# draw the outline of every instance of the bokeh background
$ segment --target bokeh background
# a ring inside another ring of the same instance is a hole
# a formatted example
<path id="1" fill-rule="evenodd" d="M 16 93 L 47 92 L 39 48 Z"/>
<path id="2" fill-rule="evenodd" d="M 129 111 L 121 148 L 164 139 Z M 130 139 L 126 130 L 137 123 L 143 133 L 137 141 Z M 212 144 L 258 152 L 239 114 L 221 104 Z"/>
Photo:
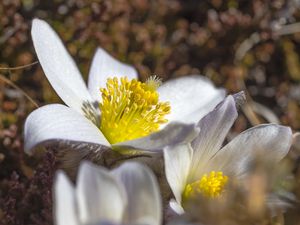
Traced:
<path id="1" fill-rule="evenodd" d="M 30 35 L 31 20 L 36 17 L 46 20 L 58 32 L 86 79 L 93 54 L 99 45 L 118 59 L 136 67 L 142 80 L 152 75 L 158 75 L 164 80 L 194 74 L 201 74 L 211 79 L 218 86 L 226 88 L 230 94 L 243 90 L 247 93 L 248 102 L 243 108 L 231 133 L 239 132 L 253 125 L 265 122 L 278 122 L 292 127 L 295 132 L 300 129 L 300 60 L 299 56 L 300 46 L 300 0 L 213 0 L 209 1 L 189 0 L 25 0 L 0 0 L 0 7 L 0 220 L 0 224 L 52 224 L 52 180 L 57 163 L 52 152 L 30 157 L 24 154 L 22 136 L 24 122 L 27 115 L 38 106 L 60 101 L 46 79 L 36 57 Z"/>

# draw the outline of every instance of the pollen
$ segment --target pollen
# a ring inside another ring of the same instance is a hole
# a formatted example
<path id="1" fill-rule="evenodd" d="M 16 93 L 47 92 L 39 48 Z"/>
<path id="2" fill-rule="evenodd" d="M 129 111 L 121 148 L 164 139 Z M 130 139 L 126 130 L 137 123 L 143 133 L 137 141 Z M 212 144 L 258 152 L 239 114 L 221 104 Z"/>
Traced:
<path id="1" fill-rule="evenodd" d="M 102 94 L 102 101 L 99 105 L 101 112 L 101 116 L 100 129 L 107 139 L 112 144 L 143 137 L 159 130 L 159 126 L 167 122 L 166 115 L 170 113 L 170 104 L 167 102 L 159 102 L 159 95 L 157 91 L 158 83 L 157 85 L 158 80 L 156 78 L 147 83 L 143 83 L 134 79 L 129 81 L 127 77 L 117 78 L 116 77 L 107 79 L 106 88 L 101 88 L 100 90 Z"/>
<path id="2" fill-rule="evenodd" d="M 228 177 L 223 175 L 223 172 L 219 171 L 218 172 L 212 171 L 208 174 L 210 175 L 204 174 L 201 178 L 201 179 L 195 182 L 186 185 L 183 195 L 183 199 L 185 200 L 194 197 L 198 194 L 201 194 L 206 197 L 211 198 L 215 198 L 220 196 L 224 190 L 224 188 L 228 181 Z"/>

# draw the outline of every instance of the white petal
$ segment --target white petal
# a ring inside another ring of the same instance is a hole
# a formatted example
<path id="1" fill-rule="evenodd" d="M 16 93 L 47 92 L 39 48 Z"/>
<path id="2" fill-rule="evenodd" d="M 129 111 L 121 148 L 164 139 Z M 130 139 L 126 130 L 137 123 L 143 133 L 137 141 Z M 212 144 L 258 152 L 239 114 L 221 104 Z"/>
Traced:
<path id="1" fill-rule="evenodd" d="M 229 130 L 238 116 L 234 100 L 232 96 L 229 96 L 211 112 L 206 115 L 198 124 L 200 132 L 198 136 L 192 143 L 192 147 L 194 150 L 191 172 L 190 177 L 192 181 L 199 179 L 203 171 L 202 171 L 209 159 L 218 151 L 219 151 Z"/>
<path id="2" fill-rule="evenodd" d="M 105 168 L 101 168 L 94 165 L 88 162 L 83 162 L 80 167 L 78 176 L 77 181 L 76 193 L 78 202 L 79 210 L 79 214 L 80 220 L 82 224 L 90 224 L 104 222 L 108 221 L 114 223 L 121 223 L 123 217 L 124 211 L 126 204 L 126 197 L 122 186 Z"/>
<path id="3" fill-rule="evenodd" d="M 244 91 L 239 91 L 241 92 L 238 92 L 232 95 L 233 99 L 234 98 L 237 109 L 238 108 L 242 107 L 245 104 L 246 100 L 246 95 Z"/>
<path id="4" fill-rule="evenodd" d="M 82 104 L 87 101 L 91 102 L 91 97 L 77 67 L 65 48 L 63 44 L 58 36 L 52 28 L 44 21 L 38 19 L 34 19 L 32 24 L 32 28 L 31 33 L 35 50 L 41 65 L 47 78 L 57 93 L 66 104 L 71 107 L 81 112 Z"/>
<path id="5" fill-rule="evenodd" d="M 130 79 L 138 79 L 137 71 L 133 67 L 126 64 L 122 63 L 111 56 L 107 52 L 101 48 L 98 48 L 94 56 L 91 67 L 89 75 L 88 86 L 89 91 L 95 100 L 100 101 L 101 99 L 100 88 L 105 87 L 108 77 L 123 77 L 127 76 Z"/>
<path id="6" fill-rule="evenodd" d="M 272 193 L 267 196 L 266 201 L 268 207 L 271 212 L 271 215 L 274 216 L 278 215 L 278 211 L 280 210 L 284 212 L 286 212 L 288 208 L 293 208 L 293 202 L 295 202 L 296 198 L 296 196 L 290 192 L 286 191 L 284 191 L 284 192 L 280 194 L 278 193 Z"/>
<path id="7" fill-rule="evenodd" d="M 263 156 L 266 160 L 270 160 L 270 162 L 275 163 L 281 160 L 288 152 L 290 148 L 292 141 L 292 130 L 288 127 L 272 124 L 266 124 L 264 125 L 259 125 L 245 131 L 236 137 L 219 151 L 216 155 L 211 161 L 211 163 L 214 167 L 214 169 L 223 171 L 227 175 L 237 175 L 237 176 L 246 174 L 253 161 L 256 156 Z"/>
<path id="8" fill-rule="evenodd" d="M 164 149 L 165 172 L 167 180 L 172 191 L 178 204 L 181 204 L 181 197 L 187 183 L 187 180 L 190 169 L 193 151 L 190 145 L 191 144 L 181 144 L 183 145 L 169 146 Z"/>
<path id="9" fill-rule="evenodd" d="M 161 198 L 157 181 L 154 175 L 151 170 L 141 164 L 133 162 L 128 162 L 123 164 L 118 168 L 113 171 L 114 176 L 122 182 L 127 193 L 128 205 L 126 212 L 126 222 L 129 224 L 143 224 L 160 225 L 162 217 L 162 207 Z"/>
<path id="10" fill-rule="evenodd" d="M 172 199 L 171 199 L 169 204 L 171 209 L 176 213 L 180 215 L 184 213 L 184 211 L 183 207 L 179 204 L 178 203 L 176 200 Z"/>
<path id="11" fill-rule="evenodd" d="M 61 171 L 57 172 L 54 184 L 54 220 L 56 225 L 67 225 L 65 224 L 72 225 L 79 225 L 79 221 L 77 215 L 77 205 L 75 197 L 75 192 L 74 188 L 72 184 L 65 174 Z"/>
<path id="12" fill-rule="evenodd" d="M 116 144 L 112 147 L 120 151 L 123 149 L 134 149 L 138 150 L 147 151 L 157 152 L 162 150 L 165 146 L 172 145 L 189 142 L 195 138 L 199 134 L 199 129 L 193 124 L 189 124 L 171 123 L 166 127 L 162 130 L 151 134 L 151 135 L 141 138 Z"/>
<path id="13" fill-rule="evenodd" d="M 167 117 L 169 120 L 169 122 L 174 121 L 178 121 L 186 123 L 197 122 L 206 114 L 214 108 L 219 102 L 223 100 L 225 96 L 225 92 L 223 89 L 219 89 L 215 88 L 211 81 L 203 76 L 196 75 L 192 76 L 188 76 L 175 79 L 166 82 L 161 85 L 158 89 L 161 101 L 169 101 L 171 106 L 171 113 Z"/>
<path id="14" fill-rule="evenodd" d="M 110 145 L 101 132 L 93 123 L 77 112 L 70 108 L 66 106 L 58 104 L 51 104 L 39 108 L 31 113 L 27 118 L 25 124 L 24 132 L 25 150 L 28 154 L 32 154 L 31 150 L 36 146 L 44 143 L 50 141 L 64 140 L 69 141 L 84 142 L 107 146 L 111 146 Z"/>

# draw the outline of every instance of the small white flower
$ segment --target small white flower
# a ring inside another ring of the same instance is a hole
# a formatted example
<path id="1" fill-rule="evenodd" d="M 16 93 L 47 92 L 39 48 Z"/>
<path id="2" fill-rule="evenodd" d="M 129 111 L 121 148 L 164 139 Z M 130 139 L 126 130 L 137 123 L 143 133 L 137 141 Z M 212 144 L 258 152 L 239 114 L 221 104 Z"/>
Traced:
<path id="1" fill-rule="evenodd" d="M 162 214 L 162 209 L 160 193 L 156 179 L 151 170 L 139 163 L 129 162 L 123 164 L 116 169 L 109 171 L 105 168 L 99 167 L 87 162 L 83 162 L 80 167 L 75 188 L 64 172 L 60 171 L 57 174 L 54 186 L 54 218 L 56 225 L 81 225 L 104 224 L 134 224 L 157 225 L 161 224 Z"/>
<path id="2" fill-rule="evenodd" d="M 116 149 L 140 149 L 148 151 L 155 151 L 160 150 L 168 144 L 180 143 L 197 133 L 193 124 L 209 111 L 224 98 L 225 93 L 224 89 L 216 89 L 209 80 L 200 76 L 192 76 L 175 79 L 167 82 L 158 87 L 155 79 L 148 82 L 145 87 L 154 95 L 149 96 L 148 92 L 136 93 L 134 100 L 127 98 L 124 82 L 133 83 L 130 79 L 137 79 L 137 71 L 132 67 L 122 63 L 113 58 L 102 49 L 98 48 L 93 59 L 89 75 L 87 88 L 78 69 L 58 36 L 46 22 L 34 18 L 31 32 L 34 46 L 40 63 L 49 82 L 67 106 L 59 104 L 53 104 L 42 107 L 29 114 L 25 124 L 25 151 L 30 154 L 35 146 L 61 142 L 70 143 L 84 143 L 88 146 L 93 146 L 93 149 L 99 149 L 103 146 Z M 151 105 L 152 112 L 145 111 L 147 104 L 143 107 L 145 101 Z M 113 94 L 116 93 L 119 104 L 115 104 Z M 141 82 L 133 81 L 143 87 Z M 131 138 L 127 138 L 128 134 L 133 134 Z M 126 119 L 119 120 L 126 114 Z M 147 96 L 148 100 L 139 98 Z M 124 109 L 122 103 L 127 104 Z M 165 103 L 169 101 L 170 107 Z M 163 124 L 167 119 L 168 123 Z M 143 124 L 143 120 L 148 123 Z M 100 88 L 102 92 L 101 97 Z"/>
<path id="3" fill-rule="evenodd" d="M 232 178 L 237 179 L 243 178 L 247 175 L 250 166 L 257 154 L 262 155 L 272 162 L 279 162 L 288 152 L 292 142 L 292 133 L 289 127 L 271 124 L 258 125 L 241 133 L 226 145 L 221 147 L 227 134 L 237 117 L 237 112 L 234 100 L 232 96 L 228 96 L 223 102 L 218 105 L 215 109 L 200 120 L 197 126 L 200 128 L 200 133 L 191 143 L 169 146 L 164 149 L 165 169 L 167 179 L 175 198 L 170 201 L 171 208 L 178 213 L 184 213 L 184 208 L 183 203 L 197 194 L 201 194 L 205 196 L 214 198 L 222 194 L 226 185 Z"/>

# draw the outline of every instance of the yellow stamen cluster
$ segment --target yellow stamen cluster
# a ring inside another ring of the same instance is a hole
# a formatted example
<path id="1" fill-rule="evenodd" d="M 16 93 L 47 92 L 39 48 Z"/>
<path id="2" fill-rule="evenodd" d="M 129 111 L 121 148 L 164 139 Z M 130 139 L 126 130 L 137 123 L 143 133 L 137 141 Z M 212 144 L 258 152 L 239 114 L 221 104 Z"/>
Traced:
<path id="1" fill-rule="evenodd" d="M 120 79 L 115 77 L 107 80 L 106 88 L 101 88 L 102 97 L 102 101 L 99 106 L 101 111 L 101 121 L 100 128 L 103 133 L 109 142 L 113 144 L 142 137 L 158 130 L 161 124 L 166 123 L 165 115 L 170 113 L 170 106 L 168 102 L 159 102 L 159 95 L 153 85 L 155 80 L 153 78 L 150 85 L 136 80 L 128 80 L 126 76 Z"/>
<path id="2" fill-rule="evenodd" d="M 195 196 L 200 193 L 201 194 L 207 197 L 211 198 L 215 198 L 219 196 L 223 192 L 224 188 L 228 181 L 228 177 L 223 175 L 222 171 L 214 172 L 216 171 L 212 171 L 208 174 L 210 175 L 204 174 L 201 179 L 197 181 L 190 184 L 186 185 L 183 195 L 183 199 L 185 200 Z"/>

